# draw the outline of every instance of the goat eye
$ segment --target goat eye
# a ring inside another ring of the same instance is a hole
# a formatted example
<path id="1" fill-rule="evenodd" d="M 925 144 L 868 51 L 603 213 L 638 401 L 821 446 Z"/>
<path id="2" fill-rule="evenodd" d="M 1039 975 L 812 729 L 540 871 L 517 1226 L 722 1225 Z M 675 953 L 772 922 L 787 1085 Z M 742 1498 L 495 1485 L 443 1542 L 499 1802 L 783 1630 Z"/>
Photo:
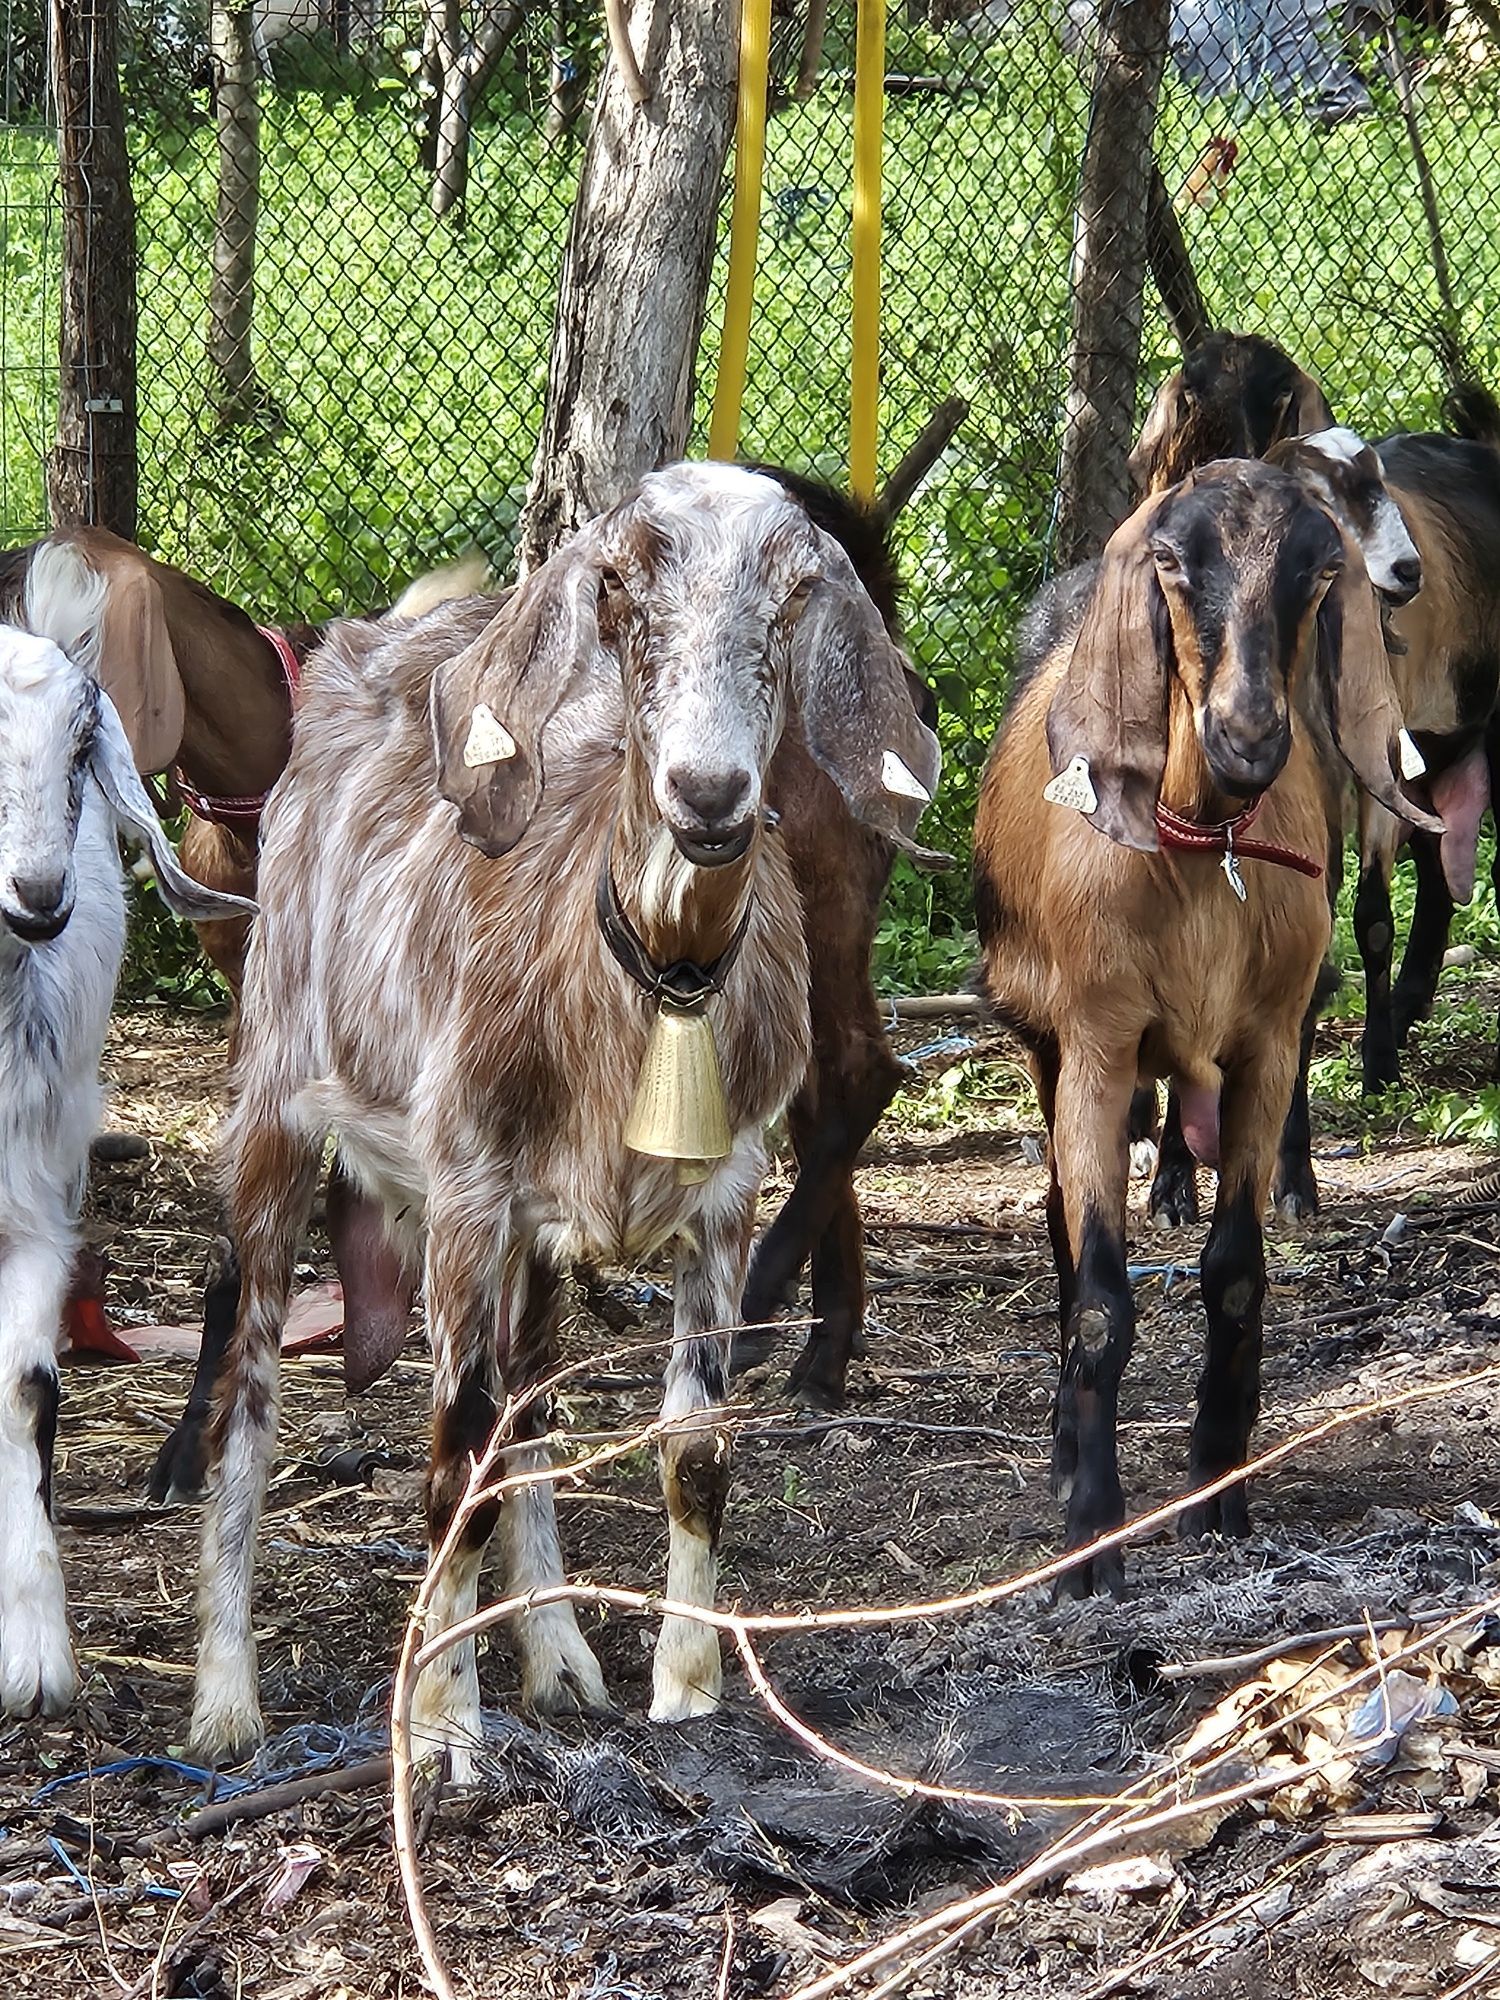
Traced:
<path id="1" fill-rule="evenodd" d="M 1164 546 L 1155 546 L 1152 550 L 1153 561 L 1158 569 L 1165 574 L 1175 576 L 1182 575 L 1182 564 L 1177 554 L 1172 550 Z"/>
<path id="2" fill-rule="evenodd" d="M 617 569 L 607 564 L 600 569 L 600 587 L 603 594 L 610 597 L 625 595 L 626 589 L 623 579 Z"/>

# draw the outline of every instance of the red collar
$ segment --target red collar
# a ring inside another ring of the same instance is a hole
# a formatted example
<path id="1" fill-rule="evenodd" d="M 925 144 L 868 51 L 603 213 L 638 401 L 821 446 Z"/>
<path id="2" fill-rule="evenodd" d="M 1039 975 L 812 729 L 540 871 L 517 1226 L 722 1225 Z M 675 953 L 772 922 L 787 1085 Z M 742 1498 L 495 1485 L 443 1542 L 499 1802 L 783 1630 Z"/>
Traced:
<path id="1" fill-rule="evenodd" d="M 1155 816 L 1160 843 L 1165 848 L 1225 854 L 1227 874 L 1233 861 L 1244 859 L 1259 860 L 1284 867 L 1316 880 L 1324 873 L 1322 864 L 1289 848 L 1267 842 L 1246 840 L 1242 836 L 1257 818 L 1263 802 L 1263 794 L 1226 822 L 1207 824 L 1182 817 L 1158 801 Z"/>
<path id="2" fill-rule="evenodd" d="M 212 796 L 200 792 L 190 784 L 178 764 L 174 773 L 183 802 L 194 815 L 206 821 L 226 826 L 233 830 L 245 827 L 252 829 L 258 826 L 269 791 L 257 795 L 235 796 Z M 276 654 L 286 685 L 289 707 L 295 708 L 301 662 L 291 641 L 281 629 L 257 626 L 256 630 Z"/>

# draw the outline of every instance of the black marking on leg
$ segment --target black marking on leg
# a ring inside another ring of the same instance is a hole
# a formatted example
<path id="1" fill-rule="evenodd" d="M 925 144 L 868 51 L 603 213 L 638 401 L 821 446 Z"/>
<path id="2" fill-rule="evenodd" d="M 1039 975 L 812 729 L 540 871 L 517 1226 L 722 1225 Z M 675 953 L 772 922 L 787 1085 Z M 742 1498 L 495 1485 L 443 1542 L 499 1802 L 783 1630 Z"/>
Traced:
<path id="1" fill-rule="evenodd" d="M 1414 1023 L 1428 1017 L 1436 995 L 1455 908 L 1441 864 L 1441 841 L 1437 836 L 1414 830 L 1409 838 L 1417 881 L 1412 924 L 1398 977 L 1392 991 L 1391 1011 L 1393 1031 L 1398 1049 L 1404 1046 Z"/>
<path id="2" fill-rule="evenodd" d="M 1283 1126 L 1272 1193 L 1277 1211 L 1288 1220 L 1307 1220 L 1318 1215 L 1320 1200 L 1311 1158 L 1311 1123 L 1309 1081 L 1317 1018 L 1327 997 L 1338 983 L 1334 972 L 1328 985 L 1323 977 L 1332 970 L 1325 964 L 1303 1022 L 1299 1051 L 1299 1062 L 1291 1103 Z"/>
<path id="3" fill-rule="evenodd" d="M 1220 1199 L 1201 1260 L 1201 1287 L 1208 1326 L 1205 1366 L 1198 1386 L 1198 1408 L 1191 1435 L 1190 1478 L 1196 1488 L 1245 1463 L 1250 1435 L 1259 1413 L 1266 1273 L 1261 1219 L 1248 1185 Z M 1189 1535 L 1219 1530 L 1240 1536 L 1248 1532 L 1248 1506 L 1243 1485 L 1190 1509 L 1182 1518 L 1183 1532 Z"/>
<path id="4" fill-rule="evenodd" d="M 199 1492 L 203 1487 L 207 1455 L 207 1430 L 217 1386 L 234 1331 L 241 1299 L 241 1271 L 234 1248 L 224 1239 L 217 1268 L 204 1288 L 202 1337 L 194 1375 L 181 1418 L 160 1449 L 148 1477 L 148 1498 L 161 1503 L 171 1495 L 184 1496 Z"/>
<path id="5" fill-rule="evenodd" d="M 471 1459 L 484 1451 L 498 1415 L 486 1365 L 481 1362 L 469 1368 L 461 1377 L 451 1402 L 435 1412 L 432 1455 L 427 1484 L 427 1515 L 429 1539 L 434 1547 L 439 1545 L 468 1486 Z M 465 1549 L 484 1548 L 499 1517 L 499 1501 L 490 1501 L 475 1510 L 466 1523 L 461 1541 Z"/>
<path id="6" fill-rule="evenodd" d="M 39 1462 L 38 1491 L 45 1514 L 51 1519 L 53 1504 L 53 1466 L 60 1393 L 59 1377 L 54 1367 L 38 1366 L 29 1371 L 20 1384 L 20 1401 L 29 1411 Z"/>
<path id="7" fill-rule="evenodd" d="M 1128 1279 L 1125 1245 L 1121 1221 L 1086 1208 L 1077 1263 L 1076 1296 L 1068 1323 L 1054 1434 L 1076 1455 L 1067 1492 L 1066 1539 L 1068 1548 L 1077 1548 L 1124 1522 L 1125 1504 L 1119 1475 L 1116 1430 L 1119 1386 L 1134 1342 L 1134 1303 Z M 1067 1572 L 1059 1581 L 1059 1594 L 1078 1596 L 1099 1589 L 1119 1590 L 1123 1582 L 1123 1565 L 1116 1551 Z M 1064 1470 L 1055 1451 L 1054 1469 Z"/>

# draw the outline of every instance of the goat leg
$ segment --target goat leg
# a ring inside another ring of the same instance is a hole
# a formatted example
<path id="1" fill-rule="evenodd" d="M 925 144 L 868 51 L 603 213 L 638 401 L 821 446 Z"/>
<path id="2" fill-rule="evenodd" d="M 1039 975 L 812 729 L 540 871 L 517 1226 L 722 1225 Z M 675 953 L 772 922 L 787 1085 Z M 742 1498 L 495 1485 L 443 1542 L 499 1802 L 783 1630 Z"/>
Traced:
<path id="1" fill-rule="evenodd" d="M 198 1656 L 190 1744 L 203 1761 L 233 1762 L 262 1736 L 252 1611 L 256 1537 L 277 1432 L 280 1349 L 297 1253 L 312 1206 L 322 1145 L 281 1122 L 290 1093 L 283 1078 L 261 1075 L 250 1104 L 243 1100 L 232 1119 L 232 1221 L 243 1275 L 239 1303 L 208 1438 L 208 1458 L 213 1469 L 201 1536 Z"/>
<path id="2" fill-rule="evenodd" d="M 845 1401 L 848 1364 L 856 1351 L 865 1311 L 866 1293 L 862 1224 L 851 1178 L 846 1174 L 835 1212 L 814 1248 L 811 1261 L 812 1303 L 815 1320 L 789 1379 L 789 1392 L 799 1401 L 824 1410 L 840 1409 Z"/>
<path id="3" fill-rule="evenodd" d="M 1062 1193 L 1067 1237 L 1074 1269 L 1073 1293 L 1063 1332 L 1063 1356 L 1054 1421 L 1054 1487 L 1066 1507 L 1066 1547 L 1076 1550 L 1124 1522 L 1125 1504 L 1119 1473 L 1117 1443 L 1118 1390 L 1134 1342 L 1134 1303 L 1128 1278 L 1124 1224 L 1128 1169 L 1127 1127 L 1134 1072 L 1134 1042 L 1111 1062 L 1101 1052 L 1061 1049 L 1052 1134 L 1055 1171 Z M 1123 1564 L 1116 1550 L 1077 1565 L 1058 1580 L 1059 1595 L 1080 1596 L 1103 1588 L 1117 1593 L 1123 1586 Z M 1059 1265 L 1060 1296 L 1065 1286 Z"/>
<path id="4" fill-rule="evenodd" d="M 1440 837 L 1414 830 L 1409 838 L 1416 872 L 1416 892 L 1412 925 L 1391 1000 L 1392 1027 L 1397 1049 L 1404 1047 L 1413 1024 L 1429 1016 L 1437 990 L 1455 907 L 1442 866 Z"/>
<path id="5" fill-rule="evenodd" d="M 77 1690 L 77 1677 L 69 1641 L 63 1576 L 51 1519 L 53 1455 L 59 1396 L 56 1350 L 74 1250 L 69 1218 L 39 1216 L 36 1233 L 0 1243 L 0 1519 L 4 1520 L 5 1549 L 0 1571 L 0 1712 L 7 1716 L 54 1715 L 66 1708 Z"/>
<path id="6" fill-rule="evenodd" d="M 1169 1087 L 1159 1142 L 1157 1165 L 1148 1196 L 1149 1213 L 1162 1229 L 1172 1229 L 1197 1223 L 1199 1215 L 1196 1163 L 1183 1131 L 1180 1100 L 1176 1087 Z"/>
<path id="7" fill-rule="evenodd" d="M 712 1420 L 727 1399 L 728 1357 L 726 1341 L 712 1329 L 730 1324 L 744 1281 L 754 1211 L 748 1207 L 743 1217 L 701 1222 L 702 1242 L 680 1242 L 676 1259 L 674 1342 L 668 1368 L 661 1416 L 672 1425 L 661 1446 L 660 1466 L 669 1522 L 666 1598 L 679 1603 L 710 1608 L 716 1594 L 719 1542 L 730 1477 L 731 1437 Z M 665 1617 L 654 1655 L 651 1720 L 677 1721 L 711 1712 L 718 1704 L 722 1682 L 720 1643 L 715 1629 L 689 1617 Z"/>
<path id="8" fill-rule="evenodd" d="M 1355 931 L 1366 981 L 1366 1020 L 1361 1045 L 1363 1091 L 1368 1095 L 1378 1094 L 1399 1079 L 1398 1045 L 1392 1017 L 1391 972 L 1393 953 L 1393 923 L 1388 862 L 1382 853 L 1362 863 L 1353 914 Z"/>
<path id="9" fill-rule="evenodd" d="M 1214 1219 L 1200 1260 L 1201 1288 L 1207 1322 L 1207 1346 L 1190 1446 L 1191 1486 L 1205 1485 L 1244 1463 L 1259 1408 L 1266 1276 L 1262 1216 L 1292 1078 L 1293 1055 L 1280 1039 L 1267 1044 L 1258 1062 L 1226 1073 L 1221 1098 L 1221 1161 Z M 1217 1531 L 1241 1537 L 1249 1532 L 1248 1504 L 1243 1484 L 1188 1509 L 1182 1517 L 1182 1534 L 1192 1536 Z"/>
<path id="10" fill-rule="evenodd" d="M 1277 1212 L 1285 1221 L 1308 1221 L 1319 1213 L 1320 1199 L 1311 1157 L 1310 1068 L 1313 1052 L 1317 1020 L 1340 984 L 1337 968 L 1326 958 L 1322 964 L 1301 1030 L 1297 1072 L 1290 1103 L 1283 1125 L 1270 1198 Z"/>
<path id="11" fill-rule="evenodd" d="M 218 1380 L 235 1326 L 241 1295 L 241 1271 L 231 1243 L 221 1238 L 217 1265 L 204 1291 L 202 1336 L 194 1376 L 182 1416 L 159 1450 L 147 1481 L 148 1498 L 156 1502 L 183 1502 L 202 1492 L 207 1456 L 206 1431 Z"/>

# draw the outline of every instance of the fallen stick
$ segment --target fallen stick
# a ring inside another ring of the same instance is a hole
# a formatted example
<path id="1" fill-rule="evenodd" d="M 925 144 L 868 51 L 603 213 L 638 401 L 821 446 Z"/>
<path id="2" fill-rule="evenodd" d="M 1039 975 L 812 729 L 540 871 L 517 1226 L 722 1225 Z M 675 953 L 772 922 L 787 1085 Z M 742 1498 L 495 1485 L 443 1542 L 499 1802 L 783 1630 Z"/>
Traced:
<path id="1" fill-rule="evenodd" d="M 1322 1648 L 1353 1639 L 1395 1631 L 1416 1630 L 1453 1621 L 1455 1612 L 1448 1610 L 1350 1624 L 1291 1635 L 1250 1652 L 1206 1658 L 1180 1664 L 1166 1664 L 1158 1669 L 1159 1678 L 1168 1681 L 1251 1673 L 1293 1651 Z"/>
<path id="2" fill-rule="evenodd" d="M 380 1756 L 355 1764 L 266 1787 L 206 1806 L 189 1817 L 180 1830 L 190 1841 L 206 1838 L 240 1821 L 258 1819 L 317 1798 L 385 1786 L 391 1779 L 392 1765 L 390 1756 Z"/>
<path id="3" fill-rule="evenodd" d="M 914 995 L 894 996 L 888 1003 L 898 1019 L 921 1020 L 951 1016 L 977 1017 L 983 1014 L 985 1007 L 977 994 L 956 993 L 948 995 Z"/>

